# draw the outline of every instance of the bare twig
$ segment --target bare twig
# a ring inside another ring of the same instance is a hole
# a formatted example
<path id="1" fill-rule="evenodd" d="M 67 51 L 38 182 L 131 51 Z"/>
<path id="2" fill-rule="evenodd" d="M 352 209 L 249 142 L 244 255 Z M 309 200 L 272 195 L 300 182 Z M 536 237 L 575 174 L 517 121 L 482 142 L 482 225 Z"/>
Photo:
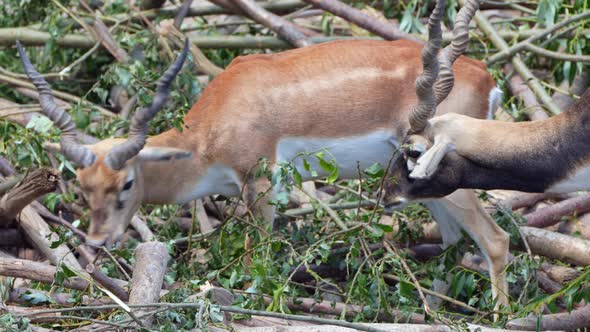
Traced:
<path id="1" fill-rule="evenodd" d="M 307 36 L 297 29 L 294 24 L 262 8 L 254 0 L 233 0 L 233 3 L 236 5 L 255 21 L 260 23 L 274 31 L 280 36 L 296 47 L 303 47 L 311 45 L 311 43 L 307 38 Z"/>
<path id="2" fill-rule="evenodd" d="M 527 39 L 512 46 L 504 45 L 507 47 L 500 47 L 496 45 L 501 51 L 490 57 L 485 61 L 488 65 L 513 55 L 527 48 L 531 47 L 533 42 L 542 38 L 568 25 L 584 19 L 590 18 L 590 12 L 586 11 L 580 14 L 575 15 L 552 26 L 544 30 L 542 30 L 527 38 Z"/>
<path id="3" fill-rule="evenodd" d="M 91 103 L 76 96 L 53 89 L 52 92 L 55 97 L 59 98 L 75 103 L 79 103 L 88 107 L 93 108 L 99 111 L 104 115 L 110 117 L 116 116 L 115 114 L 108 110 L 104 108 L 97 105 Z M 23 87 L 30 89 L 35 89 L 35 86 L 27 81 L 15 78 L 0 74 L 0 82 L 16 86 Z"/>
<path id="4" fill-rule="evenodd" d="M 553 114 L 561 113 L 561 111 L 553 102 L 551 98 L 540 84 L 538 80 L 531 72 L 526 65 L 518 55 L 512 57 L 511 62 L 517 72 L 521 75 L 523 79 L 547 109 L 547 110 Z M 474 19 L 479 27 L 488 37 L 497 48 L 501 50 L 505 50 L 509 48 L 508 44 L 504 41 L 490 22 L 479 12 L 474 15 Z M 460 4 L 464 5 L 465 0 L 460 0 Z"/>

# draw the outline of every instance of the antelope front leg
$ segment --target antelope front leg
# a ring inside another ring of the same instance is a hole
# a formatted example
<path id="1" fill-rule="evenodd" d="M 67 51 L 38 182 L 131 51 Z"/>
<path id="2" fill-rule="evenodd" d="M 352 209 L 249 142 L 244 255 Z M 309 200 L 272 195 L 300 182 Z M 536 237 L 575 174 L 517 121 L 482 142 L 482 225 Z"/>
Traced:
<path id="1" fill-rule="evenodd" d="M 265 177 L 263 176 L 256 179 L 247 180 L 245 194 L 246 194 L 245 201 L 248 207 L 253 213 L 255 217 L 261 218 L 274 229 L 275 211 L 275 206 L 269 204 L 275 197 L 278 188 L 271 188 L 271 182 Z"/>
<path id="2" fill-rule="evenodd" d="M 472 190 L 459 190 L 440 200 L 431 201 L 426 204 L 432 212 L 435 219 L 440 225 L 444 244 L 456 242 L 459 238 L 460 234 L 455 234 L 459 228 L 464 229 L 476 243 L 482 252 L 488 263 L 493 296 L 497 301 L 495 309 L 508 305 L 508 292 L 504 274 L 509 246 L 509 237 L 485 211 Z"/>
<path id="3" fill-rule="evenodd" d="M 456 215 L 455 221 L 465 230 L 476 243 L 487 261 L 489 266 L 490 279 L 492 283 L 492 295 L 497 301 L 495 309 L 509 304 L 507 283 L 505 279 L 504 270 L 506 266 L 509 247 L 509 235 L 500 228 L 484 209 L 475 194 L 472 190 L 459 190 L 454 193 L 444 198 L 448 206 L 453 208 Z"/>

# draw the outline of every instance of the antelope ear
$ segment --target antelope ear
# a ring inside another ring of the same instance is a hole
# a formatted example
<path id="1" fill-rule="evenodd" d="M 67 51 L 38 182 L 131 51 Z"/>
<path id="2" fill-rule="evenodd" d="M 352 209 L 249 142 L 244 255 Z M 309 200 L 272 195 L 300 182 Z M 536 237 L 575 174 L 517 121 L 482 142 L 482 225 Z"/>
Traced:
<path id="1" fill-rule="evenodd" d="M 145 147 L 139 152 L 138 157 L 140 161 L 165 161 L 173 159 L 182 159 L 191 157 L 192 152 L 180 149 L 163 147 Z"/>
<path id="2" fill-rule="evenodd" d="M 419 157 L 414 168 L 408 176 L 413 179 L 428 179 L 435 173 L 441 161 L 448 152 L 455 150 L 455 146 L 451 140 L 451 139 L 445 136 L 439 136 L 434 138 L 434 145 Z"/>

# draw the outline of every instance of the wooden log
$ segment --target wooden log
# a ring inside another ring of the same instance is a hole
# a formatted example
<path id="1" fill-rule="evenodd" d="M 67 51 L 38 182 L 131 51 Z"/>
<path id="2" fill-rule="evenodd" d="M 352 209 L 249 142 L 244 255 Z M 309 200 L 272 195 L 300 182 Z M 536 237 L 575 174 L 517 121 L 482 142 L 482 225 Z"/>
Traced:
<path id="1" fill-rule="evenodd" d="M 565 200 L 547 207 L 538 210 L 524 216 L 527 220 L 527 226 L 537 227 L 542 228 L 554 225 L 560 221 L 563 216 L 567 216 L 575 214 L 581 214 L 590 211 L 590 194 L 585 194 L 569 199 Z"/>
<path id="2" fill-rule="evenodd" d="M 512 95 L 516 96 L 523 102 L 525 106 L 524 111 L 529 119 L 533 121 L 547 119 L 548 116 L 542 107 L 537 100 L 537 98 L 533 92 L 522 78 L 520 75 L 516 74 L 511 77 L 509 87 Z M 508 72 L 513 70 L 512 64 L 507 64 L 506 67 Z"/>
<path id="3" fill-rule="evenodd" d="M 590 214 L 587 213 L 582 216 L 578 218 L 572 218 L 571 220 L 567 220 L 559 224 L 558 230 L 560 233 L 574 236 L 583 238 L 590 241 Z"/>
<path id="4" fill-rule="evenodd" d="M 0 199 L 0 221 L 5 222 L 11 220 L 26 206 L 39 197 L 56 189 L 61 174 L 56 169 L 48 168 L 41 168 L 33 170 L 29 173 Z"/>
<path id="5" fill-rule="evenodd" d="M 135 253 L 135 258 L 136 262 L 133 277 L 131 283 L 131 290 L 129 300 L 129 304 L 141 304 L 154 303 L 158 302 L 167 265 L 169 258 L 167 246 L 160 242 L 149 242 L 138 245 Z M 151 326 L 154 317 L 148 317 L 144 322 L 147 327 Z M 136 310 L 134 314 L 141 316 L 144 310 Z"/>
<path id="6" fill-rule="evenodd" d="M 3 257 L 0 256 L 0 275 L 33 280 L 51 284 L 55 282 L 54 277 L 57 271 L 56 267 L 47 264 L 26 260 L 13 258 Z M 76 277 L 65 279 L 64 283 L 64 287 L 79 290 L 85 290 L 88 286 L 88 282 L 82 278 Z"/>
<path id="7" fill-rule="evenodd" d="M 554 281 L 560 284 L 565 284 L 582 275 L 582 271 L 577 270 L 570 267 L 555 265 L 546 262 L 541 265 L 541 269 Z"/>
<path id="8" fill-rule="evenodd" d="M 122 301 L 128 301 L 129 297 L 128 293 L 120 286 L 120 284 L 113 279 L 107 276 L 103 273 L 93 264 L 86 264 L 86 270 L 89 274 L 97 283 L 105 288 L 110 291 Z"/>
<path id="9" fill-rule="evenodd" d="M 587 305 L 579 309 L 574 310 L 570 313 L 563 313 L 544 315 L 541 318 L 540 331 L 553 330 L 560 330 L 573 331 L 585 328 L 590 328 L 590 305 Z M 527 318 L 516 319 L 508 322 L 506 327 L 511 330 L 516 329 L 530 331 L 537 331 L 538 319 L 536 316 L 525 317 Z"/>
<path id="10" fill-rule="evenodd" d="M 18 220 L 21 227 L 28 237 L 32 241 L 36 248 L 56 266 L 63 263 L 67 265 L 72 269 L 85 273 L 81 266 L 70 250 L 64 243 L 52 249 L 52 243 L 60 240 L 59 236 L 50 230 L 49 226 L 30 205 L 24 208 L 18 216 Z"/>
<path id="11" fill-rule="evenodd" d="M 590 265 L 590 241 L 588 241 L 534 227 L 521 227 L 520 229 L 527 241 L 533 253 L 554 259 L 581 266 L 585 266 Z"/>
<path id="12" fill-rule="evenodd" d="M 356 329 L 332 325 L 305 325 L 301 326 L 274 326 L 252 327 L 240 327 L 237 331 L 244 332 L 352 332 L 359 331 Z M 360 323 L 358 324 L 364 328 L 371 328 L 377 331 L 400 332 L 450 332 L 457 331 L 457 328 L 443 325 L 409 324 L 377 323 Z M 506 331 L 502 329 L 491 328 L 469 324 L 465 331 L 494 332 Z"/>

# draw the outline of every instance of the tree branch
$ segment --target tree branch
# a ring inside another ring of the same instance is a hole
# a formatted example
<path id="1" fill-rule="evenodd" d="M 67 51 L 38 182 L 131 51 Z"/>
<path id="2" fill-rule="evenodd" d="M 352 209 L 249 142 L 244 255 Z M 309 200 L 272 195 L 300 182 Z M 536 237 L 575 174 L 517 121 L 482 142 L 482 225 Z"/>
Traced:
<path id="1" fill-rule="evenodd" d="M 34 170 L 29 173 L 16 185 L 0 199 L 0 221 L 5 222 L 12 219 L 26 206 L 39 197 L 56 189 L 60 176 L 59 172 L 57 170 L 49 168 L 42 168 Z"/>

